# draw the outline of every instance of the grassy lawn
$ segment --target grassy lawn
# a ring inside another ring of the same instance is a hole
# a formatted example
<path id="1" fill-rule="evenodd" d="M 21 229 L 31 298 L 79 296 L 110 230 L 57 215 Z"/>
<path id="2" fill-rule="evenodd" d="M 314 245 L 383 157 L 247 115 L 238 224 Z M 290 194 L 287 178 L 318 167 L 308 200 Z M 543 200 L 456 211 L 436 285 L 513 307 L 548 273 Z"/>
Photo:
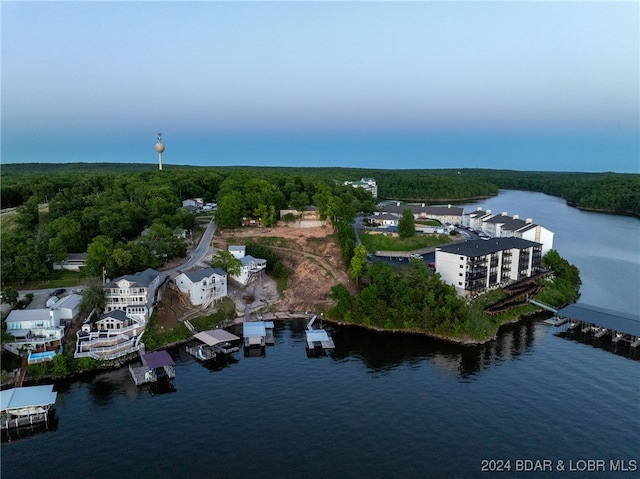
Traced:
<path id="1" fill-rule="evenodd" d="M 445 235 L 417 235 L 411 238 L 402 239 L 397 236 L 393 236 L 380 234 L 371 234 L 360 230 L 360 238 L 368 252 L 383 251 L 409 251 L 446 244 L 450 242 L 449 236 Z"/>
<path id="2" fill-rule="evenodd" d="M 61 271 L 52 272 L 49 277 L 40 280 L 21 283 L 8 283 L 3 284 L 4 287 L 11 286 L 18 290 L 32 290 L 56 288 L 72 288 L 78 286 L 88 286 L 102 283 L 102 278 L 98 276 L 88 276 L 80 272 L 76 272 L 63 270 Z"/>

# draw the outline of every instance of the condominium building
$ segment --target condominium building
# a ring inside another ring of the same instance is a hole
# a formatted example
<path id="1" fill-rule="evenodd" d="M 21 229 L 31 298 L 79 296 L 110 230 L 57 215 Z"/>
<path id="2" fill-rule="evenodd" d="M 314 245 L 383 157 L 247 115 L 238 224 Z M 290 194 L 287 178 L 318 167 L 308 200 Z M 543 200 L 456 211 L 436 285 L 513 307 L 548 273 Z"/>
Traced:
<path id="1" fill-rule="evenodd" d="M 532 276 L 541 271 L 542 244 L 515 237 L 506 238 L 493 238 L 489 240 L 475 240 L 450 244 L 437 248 L 435 256 L 436 269 L 445 283 L 453 285 L 460 296 L 470 296 Z"/>

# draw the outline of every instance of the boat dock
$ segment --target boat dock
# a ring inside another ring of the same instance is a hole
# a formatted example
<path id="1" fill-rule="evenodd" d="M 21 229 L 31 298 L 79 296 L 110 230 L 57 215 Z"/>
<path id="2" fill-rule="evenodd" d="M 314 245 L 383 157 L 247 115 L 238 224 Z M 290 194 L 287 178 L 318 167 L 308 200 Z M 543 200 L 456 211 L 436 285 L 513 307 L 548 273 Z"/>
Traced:
<path id="1" fill-rule="evenodd" d="M 574 335 L 578 334 L 582 337 L 577 339 L 584 339 L 598 343 L 610 340 L 615 349 L 620 343 L 628 343 L 629 349 L 637 349 L 640 345 L 640 316 L 580 303 L 576 303 L 565 307 L 557 311 L 554 317 L 544 322 L 561 329 L 561 332 L 566 332 Z"/>
<path id="2" fill-rule="evenodd" d="M 273 345 L 275 342 L 273 333 L 274 325 L 274 321 L 249 321 L 243 323 L 243 336 L 245 352 L 245 356 L 252 349 L 260 349 L 264 351 L 264 347 L 267 345 Z"/>
<path id="3" fill-rule="evenodd" d="M 175 379 L 175 363 L 167 351 L 162 350 L 141 355 L 142 366 L 135 367 L 129 366 L 129 370 L 133 380 L 136 385 L 154 383 L 162 379 Z"/>
<path id="4" fill-rule="evenodd" d="M 200 361 L 204 362 L 222 357 L 226 357 L 240 350 L 239 347 L 233 344 L 241 339 L 237 336 L 223 329 L 215 329 L 194 334 L 194 338 L 198 340 L 198 345 L 186 345 L 186 351 Z"/>
<path id="5" fill-rule="evenodd" d="M 314 315 L 307 324 L 306 335 L 307 351 L 308 355 L 326 354 L 326 350 L 335 349 L 335 345 L 332 339 L 324 329 L 317 329 L 313 327 L 313 325 L 318 316 Z"/>
<path id="6" fill-rule="evenodd" d="M 12 428 L 18 428 L 24 426 L 32 426 L 44 423 L 47 428 L 55 413 L 55 404 L 57 397 L 57 392 L 53 392 L 53 385 L 42 385 L 40 386 L 21 387 L 4 390 L 0 392 L 0 427 L 3 431 L 7 431 Z"/>

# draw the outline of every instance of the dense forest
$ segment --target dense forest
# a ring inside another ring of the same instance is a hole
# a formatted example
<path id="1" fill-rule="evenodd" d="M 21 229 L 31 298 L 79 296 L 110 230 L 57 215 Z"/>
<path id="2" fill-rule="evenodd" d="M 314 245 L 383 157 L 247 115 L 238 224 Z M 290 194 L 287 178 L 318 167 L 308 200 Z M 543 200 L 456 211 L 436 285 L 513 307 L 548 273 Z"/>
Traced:
<path id="1" fill-rule="evenodd" d="M 372 212 L 376 206 L 369 192 L 319 177 L 297 175 L 292 173 L 236 168 L 221 170 L 187 168 L 164 171 L 136 168 L 118 173 L 107 167 L 88 172 L 79 167 L 75 169 L 63 168 L 63 172 L 31 173 L 22 174 L 3 168 L 2 175 L 3 206 L 14 205 L 16 211 L 2 216 L 2 239 L 0 279 L 3 285 L 7 283 L 18 285 L 28 281 L 45 279 L 51 276 L 54 263 L 62 260 L 70 253 L 88 252 L 85 274 L 98 276 L 104 272 L 111 278 L 149 268 L 157 268 L 171 258 L 184 256 L 187 252 L 183 234 L 195 227 L 195 215 L 182 207 L 182 200 L 195 197 L 218 202 L 216 221 L 221 227 L 238 227 L 245 217 L 259 218 L 263 225 L 273 225 L 279 218 L 279 210 L 290 206 L 301 209 L 310 204 L 316 204 L 321 217 L 338 224 L 344 221 L 350 222 L 358 211 Z"/>
<path id="2" fill-rule="evenodd" d="M 370 176 L 378 182 L 378 197 L 436 203 L 496 195 L 499 188 L 531 190 L 561 196 L 574 206 L 618 213 L 640 215 L 640 174 L 605 174 L 524 172 L 497 170 L 374 170 L 343 168 L 203 167 L 168 165 L 160 172 L 153 164 L 79 164 L 4 164 L 0 172 L 2 208 L 16 208 L 15 213 L 2 215 L 0 281 L 18 284 L 52 274 L 53 263 L 64 259 L 68 253 L 88 252 L 86 274 L 100 274 L 104 271 L 110 277 L 159 266 L 169 259 L 186 254 L 182 233 L 194 229 L 195 216 L 181 207 L 183 199 L 198 197 L 218 203 L 216 221 L 222 227 L 237 227 L 246 217 L 259 218 L 262 225 L 273 225 L 279 218 L 279 210 L 290 207 L 301 209 L 310 204 L 317 206 L 321 219 L 329 219 L 336 228 L 341 242 L 345 266 L 350 263 L 356 245 L 350 222 L 358 212 L 372 213 L 376 207 L 374 200 L 364 189 L 346 186 L 342 183 Z"/>
<path id="3" fill-rule="evenodd" d="M 266 176 L 273 175 L 292 177 L 323 179 L 327 181 L 351 181 L 370 176 L 377 181 L 379 198 L 434 203 L 469 199 L 496 195 L 499 189 L 515 189 L 541 192 L 564 198 L 570 206 L 622 214 L 634 214 L 640 216 L 640 174 L 547 172 L 471 169 L 399 170 L 344 168 L 229 167 L 202 167 L 166 165 L 164 172 L 176 176 L 172 184 L 181 198 L 195 196 L 216 199 L 223 180 L 232 174 L 260 172 Z M 17 207 L 33 196 L 43 203 L 61 189 L 82 185 L 86 188 L 101 185 L 115 174 L 147 174 L 152 177 L 157 168 L 152 164 L 77 164 L 3 164 L 0 174 L 2 208 Z"/>

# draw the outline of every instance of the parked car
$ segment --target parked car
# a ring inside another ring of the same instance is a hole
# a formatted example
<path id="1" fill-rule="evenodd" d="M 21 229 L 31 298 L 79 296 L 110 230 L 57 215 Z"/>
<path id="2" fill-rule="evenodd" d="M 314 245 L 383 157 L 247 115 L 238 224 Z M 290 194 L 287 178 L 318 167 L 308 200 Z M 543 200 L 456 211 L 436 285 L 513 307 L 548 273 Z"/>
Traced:
<path id="1" fill-rule="evenodd" d="M 55 290 L 48 296 L 59 296 L 65 293 L 66 291 L 66 289 L 62 288 L 60 288 Z"/>

